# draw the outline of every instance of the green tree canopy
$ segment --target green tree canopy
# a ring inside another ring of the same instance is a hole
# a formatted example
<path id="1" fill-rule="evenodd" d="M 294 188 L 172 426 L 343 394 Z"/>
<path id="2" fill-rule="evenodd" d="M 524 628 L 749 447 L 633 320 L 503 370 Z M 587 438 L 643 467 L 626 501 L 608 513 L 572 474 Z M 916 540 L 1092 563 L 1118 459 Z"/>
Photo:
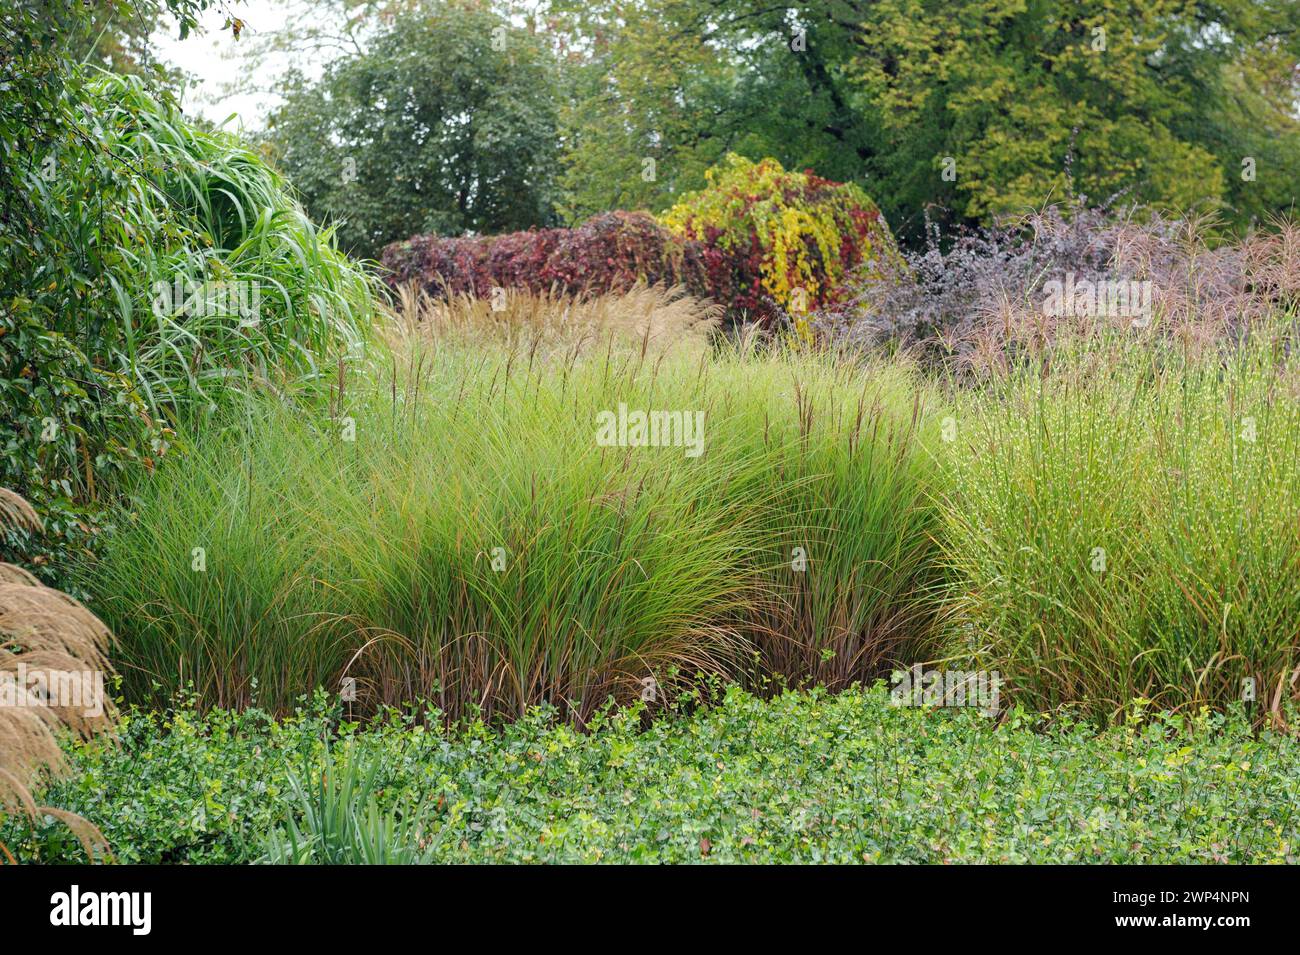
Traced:
<path id="1" fill-rule="evenodd" d="M 535 35 L 475 0 L 429 0 L 400 6 L 375 20 L 363 50 L 333 59 L 318 82 L 294 73 L 289 79 L 284 105 L 270 118 L 269 142 L 315 218 L 338 221 L 341 245 L 358 254 L 375 257 L 385 243 L 423 232 L 449 233 L 510 231 L 552 221 L 559 93 L 551 48 Z"/>
<path id="2" fill-rule="evenodd" d="M 647 0 L 633 7 L 618 0 L 552 0 L 549 11 L 571 66 L 570 104 L 565 114 L 565 208 L 574 217 L 618 203 L 664 208 L 679 191 L 698 187 L 704 169 L 724 152 L 774 156 L 789 168 L 813 167 L 822 175 L 859 182 L 878 202 L 898 231 L 914 233 L 926 208 L 970 222 L 1083 193 L 1098 202 L 1116 193 L 1160 207 L 1218 206 L 1230 218 L 1242 223 L 1291 208 L 1300 185 L 1300 123 L 1297 119 L 1300 5 L 1288 0 L 835 0 L 771 4 L 737 0 Z M 659 156 L 657 183 L 639 182 L 640 156 Z"/>
<path id="3" fill-rule="evenodd" d="M 884 151 L 892 158 L 891 196 L 912 206 L 937 199 L 968 220 L 1034 206 L 1074 191 L 1099 200 L 1122 190 L 1137 200 L 1181 211 L 1209 200 L 1241 220 L 1290 205 L 1300 180 L 1300 129 L 1294 114 L 1296 86 L 1279 66 L 1288 56 L 1294 68 L 1300 8 L 1291 3 L 1091 0 L 1067 3 L 1039 0 L 886 0 L 872 7 L 859 47 L 847 66 L 858 100 L 879 112 Z M 1255 179 L 1242 178 L 1246 159 L 1255 160 Z M 950 177 L 941 176 L 948 156 Z"/>

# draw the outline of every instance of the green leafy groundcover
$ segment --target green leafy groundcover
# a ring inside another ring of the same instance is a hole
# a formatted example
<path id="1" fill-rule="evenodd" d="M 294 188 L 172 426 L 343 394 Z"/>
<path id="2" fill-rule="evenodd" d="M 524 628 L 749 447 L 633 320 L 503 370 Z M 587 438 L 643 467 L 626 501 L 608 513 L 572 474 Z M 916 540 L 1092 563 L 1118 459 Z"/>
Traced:
<path id="1" fill-rule="evenodd" d="M 289 773 L 317 763 L 326 740 L 354 737 L 356 749 L 382 755 L 381 802 L 392 807 L 423 798 L 431 811 L 424 837 L 434 859 L 449 861 L 576 862 L 1295 862 L 1300 854 L 1300 747 L 1281 734 L 1252 735 L 1236 717 L 1142 716 L 1100 734 L 1083 724 L 1011 711 L 999 722 L 974 711 L 892 707 L 884 686 L 838 693 L 785 692 L 767 701 L 731 688 L 714 704 L 660 717 L 646 729 L 637 707 L 604 714 L 582 734 L 541 709 L 498 731 L 477 723 L 449 732 L 394 715 L 365 729 L 340 721 L 320 699 L 279 723 L 259 711 L 196 713 L 183 705 L 168 715 L 128 714 L 118 747 L 89 744 L 71 750 L 76 774 L 48 790 L 43 801 L 82 813 L 102 826 L 120 862 L 238 862 L 258 859 L 267 833 L 289 812 Z M 59 843 L 52 828 L 34 838 L 0 828 L 0 834 L 22 853 L 76 860 L 76 847 Z"/>

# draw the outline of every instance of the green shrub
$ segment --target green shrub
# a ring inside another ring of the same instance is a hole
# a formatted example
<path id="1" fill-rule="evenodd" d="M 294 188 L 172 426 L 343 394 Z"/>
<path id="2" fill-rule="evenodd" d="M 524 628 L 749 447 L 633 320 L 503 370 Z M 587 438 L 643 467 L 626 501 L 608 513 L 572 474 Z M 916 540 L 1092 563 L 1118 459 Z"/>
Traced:
<path id="1" fill-rule="evenodd" d="M 733 689 L 715 706 L 658 720 L 646 730 L 636 708 L 599 716 L 581 734 L 544 709 L 494 731 L 477 722 L 452 731 L 389 716 L 362 733 L 345 723 L 336 732 L 365 764 L 379 766 L 373 784 L 380 813 L 427 801 L 424 849 L 441 862 L 688 862 L 1121 863 L 1296 862 L 1300 831 L 1297 797 L 1300 751 L 1285 733 L 1252 734 L 1242 718 L 1158 716 L 1099 733 L 1078 722 L 1043 723 L 1016 710 L 998 723 L 975 711 L 891 706 L 883 686 L 868 691 L 787 693 L 766 701 Z M 41 795 L 44 802 L 79 812 L 102 827 L 120 862 L 249 862 L 262 856 L 266 832 L 302 814 L 289 780 L 303 765 L 319 765 L 335 718 L 317 704 L 280 723 L 258 712 L 196 714 L 186 707 L 166 717 L 127 713 L 119 745 L 82 745 L 69 752 L 78 774 Z M 32 844 L 0 834 L 22 858 Z M 44 857 L 79 861 L 70 847 Z"/>
<path id="2" fill-rule="evenodd" d="M 1026 704 L 1048 710 L 1069 702 L 1103 718 L 1119 712 L 1135 697 L 1148 697 L 1162 707 L 1191 711 L 1204 704 L 1221 707 L 1243 698 L 1243 681 L 1253 680 L 1258 715 L 1292 696 L 1300 649 L 1300 413 L 1291 338 L 1261 335 L 1230 351 L 1113 338 L 1063 342 L 1037 361 L 993 382 L 954 413 L 953 472 L 944 547 L 959 583 L 961 639 L 1009 682 L 1007 689 Z"/>
<path id="3" fill-rule="evenodd" d="M 239 712 L 215 710 L 201 717 L 183 700 L 167 712 L 144 712 L 124 708 L 118 723 L 115 743 L 99 747 L 67 747 L 71 772 L 47 791 L 55 807 L 87 806 L 87 819 L 103 821 L 106 839 L 117 863 L 225 863 L 253 861 L 262 855 L 269 834 L 292 807 L 291 770 L 320 760 L 338 724 L 335 716 L 318 701 L 278 723 L 256 707 Z M 77 861 L 79 848 L 53 820 L 42 832 L 29 836 L 12 822 L 1 837 L 22 861 Z"/>
<path id="4" fill-rule="evenodd" d="M 150 441 L 159 437 L 159 426 L 149 421 L 128 379 L 96 364 L 58 327 L 60 319 L 79 312 L 104 312 L 108 306 L 87 293 L 107 251 L 95 241 L 97 224 L 116 215 L 119 185 L 135 175 L 85 135 L 85 116 L 93 110 L 80 60 L 96 41 L 96 21 L 106 10 L 73 0 L 12 0 L 0 25 L 0 81 L 6 92 L 0 103 L 0 410 L 5 424 L 0 434 L 0 485 L 14 488 L 33 502 L 44 518 L 45 536 L 0 532 L 0 560 L 23 559 L 45 582 L 65 583 L 60 571 L 70 553 L 89 545 L 99 528 L 96 509 L 86 506 L 101 485 L 152 452 Z M 60 173 L 60 159 L 74 150 L 82 156 L 83 188 L 96 196 L 93 221 L 78 221 L 52 196 L 52 183 Z M 183 33 L 192 27 L 208 0 L 162 0 L 158 8 L 167 10 Z"/>
<path id="5" fill-rule="evenodd" d="M 139 78 L 96 72 L 74 75 L 59 93 L 62 124 L 46 131 L 38 162 L 16 172 L 32 219 L 0 245 L 5 304 L 0 316 L 0 396 L 6 419 L 0 481 L 25 494 L 49 520 L 48 551 L 36 556 L 36 566 L 56 564 L 91 544 L 104 502 L 111 502 L 125 474 L 153 467 L 171 442 L 175 419 L 226 405 L 233 394 L 268 384 L 285 391 L 319 379 L 319 370 L 362 343 L 371 325 L 374 282 L 335 249 L 331 233 L 313 227 L 279 176 L 257 155 L 226 133 L 201 131 L 189 125 L 174 104 Z M 33 540 L 0 541 L 5 554 L 32 553 Z"/>
<path id="6" fill-rule="evenodd" d="M 426 696 L 454 718 L 479 708 L 515 717 L 544 701 L 583 721 L 608 697 L 640 697 L 652 679 L 665 690 L 697 673 L 748 674 L 759 650 L 759 671 L 848 683 L 923 652 L 933 631 L 934 536 L 937 520 L 917 432 L 925 403 L 909 373 L 899 368 L 853 369 L 806 356 L 675 353 L 657 358 L 609 348 L 545 364 L 532 353 L 442 346 L 418 356 L 388 384 L 360 384 L 341 398 L 333 421 L 266 401 L 250 404 L 244 427 L 195 435 L 190 456 L 167 463 L 145 484 L 102 559 L 81 578 L 118 634 L 127 693 L 137 701 L 193 684 L 208 705 L 239 706 L 255 699 L 281 713 L 299 694 L 357 676 L 364 708 Z M 618 447 L 598 443 L 598 421 L 621 406 L 703 415 L 703 447 Z M 807 567 L 794 568 L 794 547 L 803 547 Z"/>

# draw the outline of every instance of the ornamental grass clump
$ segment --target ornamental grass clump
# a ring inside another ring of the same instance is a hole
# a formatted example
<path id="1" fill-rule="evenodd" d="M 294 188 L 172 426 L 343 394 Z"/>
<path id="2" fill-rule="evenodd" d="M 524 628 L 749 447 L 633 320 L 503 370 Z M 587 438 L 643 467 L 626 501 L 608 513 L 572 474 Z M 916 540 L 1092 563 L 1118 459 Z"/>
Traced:
<path id="1" fill-rule="evenodd" d="M 137 79 L 105 74 L 93 81 L 98 136 L 126 168 L 137 174 L 117 221 L 98 223 L 115 252 L 102 279 L 112 287 L 115 312 L 107 323 L 91 315 L 77 326 L 77 340 L 87 352 L 112 357 L 135 378 L 155 409 L 174 407 L 189 400 L 220 404 L 226 395 L 262 379 L 284 385 L 317 378 L 321 362 L 362 345 L 370 329 L 376 283 L 336 249 L 332 231 L 313 225 L 280 175 L 263 158 L 227 133 L 203 131 L 188 124 L 178 110 Z M 72 171 L 60 179 L 74 189 L 81 180 Z"/>
<path id="2" fill-rule="evenodd" d="M 475 709 L 518 716 L 530 704 L 549 702 L 581 717 L 611 694 L 630 697 L 648 679 L 669 683 L 671 670 L 720 671 L 739 645 L 726 617 L 745 591 L 731 564 L 750 505 L 726 494 L 727 474 L 692 464 L 675 448 L 676 469 L 656 468 L 655 456 L 669 449 L 602 448 L 595 443 L 595 413 L 611 402 L 611 383 L 624 382 L 623 401 L 644 402 L 649 374 L 634 389 L 621 360 L 529 370 L 526 357 L 441 350 L 407 381 L 349 396 L 345 421 L 311 420 L 267 402 L 256 405 L 246 426 L 216 440 L 199 440 L 187 460 L 161 472 L 143 489 L 135 514 L 88 580 L 109 618 L 127 626 L 122 653 L 128 693 L 147 697 L 156 681 L 168 691 L 192 681 L 204 703 L 230 706 L 258 702 L 280 711 L 316 685 L 336 690 L 347 675 L 357 679 L 361 707 L 427 697 L 454 717 Z"/>
<path id="3" fill-rule="evenodd" d="M 740 678 L 777 673 L 791 681 L 865 678 L 929 645 L 934 623 L 934 511 L 927 460 L 916 439 L 927 413 L 916 381 L 905 368 L 851 369 L 778 348 L 758 355 L 698 348 L 655 350 L 634 339 L 544 356 L 534 347 L 463 343 L 454 336 L 414 337 L 377 378 L 345 383 L 327 411 L 314 417 L 272 401 L 253 401 L 224 432 L 189 436 L 194 450 L 144 483 L 103 560 L 85 570 L 84 583 L 118 631 L 127 695 L 146 700 L 192 683 L 204 704 L 289 709 L 300 694 L 355 678 L 358 709 L 426 697 L 452 719 L 479 712 L 514 718 L 541 702 L 582 723 L 608 698 L 659 703 L 702 673 Z"/>
<path id="4" fill-rule="evenodd" d="M 951 472 L 943 550 L 958 583 L 956 631 L 962 644 L 1002 673 L 1014 698 L 1044 710 L 1076 705 L 1100 718 L 1110 718 L 1139 696 L 1176 711 L 1245 702 L 1257 718 L 1280 718 L 1300 675 L 1300 385 L 1294 358 L 1294 328 L 1288 325 L 1258 332 L 1237 348 L 1192 348 L 1187 343 L 1138 341 L 1121 334 L 1066 340 L 959 403 L 948 423 Z"/>
<path id="5" fill-rule="evenodd" d="M 930 444 L 935 432 L 928 424 L 938 411 L 933 392 L 903 362 L 862 364 L 786 351 L 759 358 L 732 351 L 722 355 L 710 365 L 710 390 L 722 398 L 726 429 L 734 436 L 743 457 L 761 462 L 754 486 L 743 493 L 762 504 L 761 525 L 744 561 L 744 573 L 758 581 L 757 592 L 738 624 L 755 656 L 759 674 L 793 685 L 807 683 L 842 689 L 854 682 L 871 680 L 895 663 L 932 659 L 942 653 L 935 636 L 942 611 L 942 569 L 938 560 L 939 513 L 932 500 L 941 490 Z"/>

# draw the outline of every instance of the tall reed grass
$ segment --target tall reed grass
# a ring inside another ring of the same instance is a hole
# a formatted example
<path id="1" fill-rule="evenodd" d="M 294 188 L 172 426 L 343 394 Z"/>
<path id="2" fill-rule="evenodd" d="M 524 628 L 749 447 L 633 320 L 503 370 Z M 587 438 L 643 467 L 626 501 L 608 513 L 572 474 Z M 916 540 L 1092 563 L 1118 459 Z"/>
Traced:
<path id="1" fill-rule="evenodd" d="M 82 351 L 129 374 L 158 418 L 192 403 L 203 409 L 259 381 L 286 387 L 316 378 L 323 361 L 327 370 L 339 354 L 356 350 L 369 335 L 379 283 L 337 250 L 332 228 L 319 228 L 309 220 L 287 183 L 262 157 L 228 133 L 196 128 L 138 78 L 100 73 L 87 86 L 95 109 L 87 114 L 85 136 L 117 160 L 123 175 L 112 187 L 113 215 L 102 215 L 108 184 L 94 183 L 96 150 L 71 151 L 61 157 L 51 186 L 69 223 L 78 223 L 80 246 L 107 249 L 102 275 L 95 278 L 117 310 L 107 315 L 85 308 L 66 317 L 64 329 Z"/>
<path id="2" fill-rule="evenodd" d="M 956 579 L 960 642 L 1003 675 L 1015 696 L 1042 709 L 1074 704 L 1103 719 L 1113 717 L 1138 696 L 1177 710 L 1245 702 L 1258 714 L 1279 714 L 1300 678 L 1300 383 L 1293 354 L 1294 328 L 1261 329 L 1236 348 L 1137 340 L 1110 334 L 1064 340 L 960 402 L 951 415 L 959 438 L 948 446 L 953 491 L 946 501 L 945 555 Z"/>
<path id="3" fill-rule="evenodd" d="M 840 683 L 875 676 L 891 663 L 927 652 L 934 641 L 937 519 L 921 432 L 927 411 L 923 390 L 905 367 L 852 368 L 802 353 L 656 352 L 635 343 L 541 357 L 536 349 L 435 339 L 395 359 L 380 383 L 344 383 L 330 411 L 312 419 L 272 401 L 250 401 L 237 428 L 194 436 L 192 452 L 140 486 L 129 517 L 84 581 L 119 634 L 121 666 L 129 693 L 138 700 L 193 684 L 205 702 L 226 707 L 256 701 L 281 711 L 314 686 L 338 687 L 346 675 L 359 680 L 359 708 L 426 697 L 455 718 L 476 709 L 516 717 L 532 704 L 548 701 L 581 722 L 608 697 L 658 699 L 700 672 L 747 678 L 767 674 Z M 684 447 L 606 447 L 597 442 L 597 415 L 626 408 L 703 413 L 703 453 L 692 457 Z"/>
<path id="4" fill-rule="evenodd" d="M 609 318 L 615 301 L 586 306 L 606 317 L 564 345 L 535 303 L 515 302 L 503 336 L 470 334 L 468 320 L 422 324 L 397 335 L 387 368 L 352 382 L 340 376 L 331 405 L 311 415 L 273 399 L 252 397 L 229 427 L 192 435 L 193 451 L 141 484 L 121 530 L 82 579 L 121 638 L 126 687 L 137 700 L 193 684 L 207 704 L 285 709 L 310 688 L 358 680 L 360 709 L 426 697 L 454 718 L 479 710 L 510 717 L 548 701 L 582 722 L 608 697 L 658 699 L 698 674 L 842 687 L 905 663 L 974 658 L 983 669 L 1000 671 L 1013 698 L 1047 710 L 1070 705 L 1109 720 L 1140 696 L 1176 710 L 1245 702 L 1278 720 L 1300 679 L 1300 386 L 1291 327 L 1265 326 L 1235 345 L 1101 331 L 1062 339 L 943 401 L 905 362 L 851 363 L 826 353 L 658 342 L 654 323 Z M 609 447 L 597 441 L 597 415 L 620 408 L 703 414 L 701 454 L 684 447 Z M 628 307 L 643 317 L 668 302 L 681 326 L 696 327 L 690 303 L 650 289 Z"/>

